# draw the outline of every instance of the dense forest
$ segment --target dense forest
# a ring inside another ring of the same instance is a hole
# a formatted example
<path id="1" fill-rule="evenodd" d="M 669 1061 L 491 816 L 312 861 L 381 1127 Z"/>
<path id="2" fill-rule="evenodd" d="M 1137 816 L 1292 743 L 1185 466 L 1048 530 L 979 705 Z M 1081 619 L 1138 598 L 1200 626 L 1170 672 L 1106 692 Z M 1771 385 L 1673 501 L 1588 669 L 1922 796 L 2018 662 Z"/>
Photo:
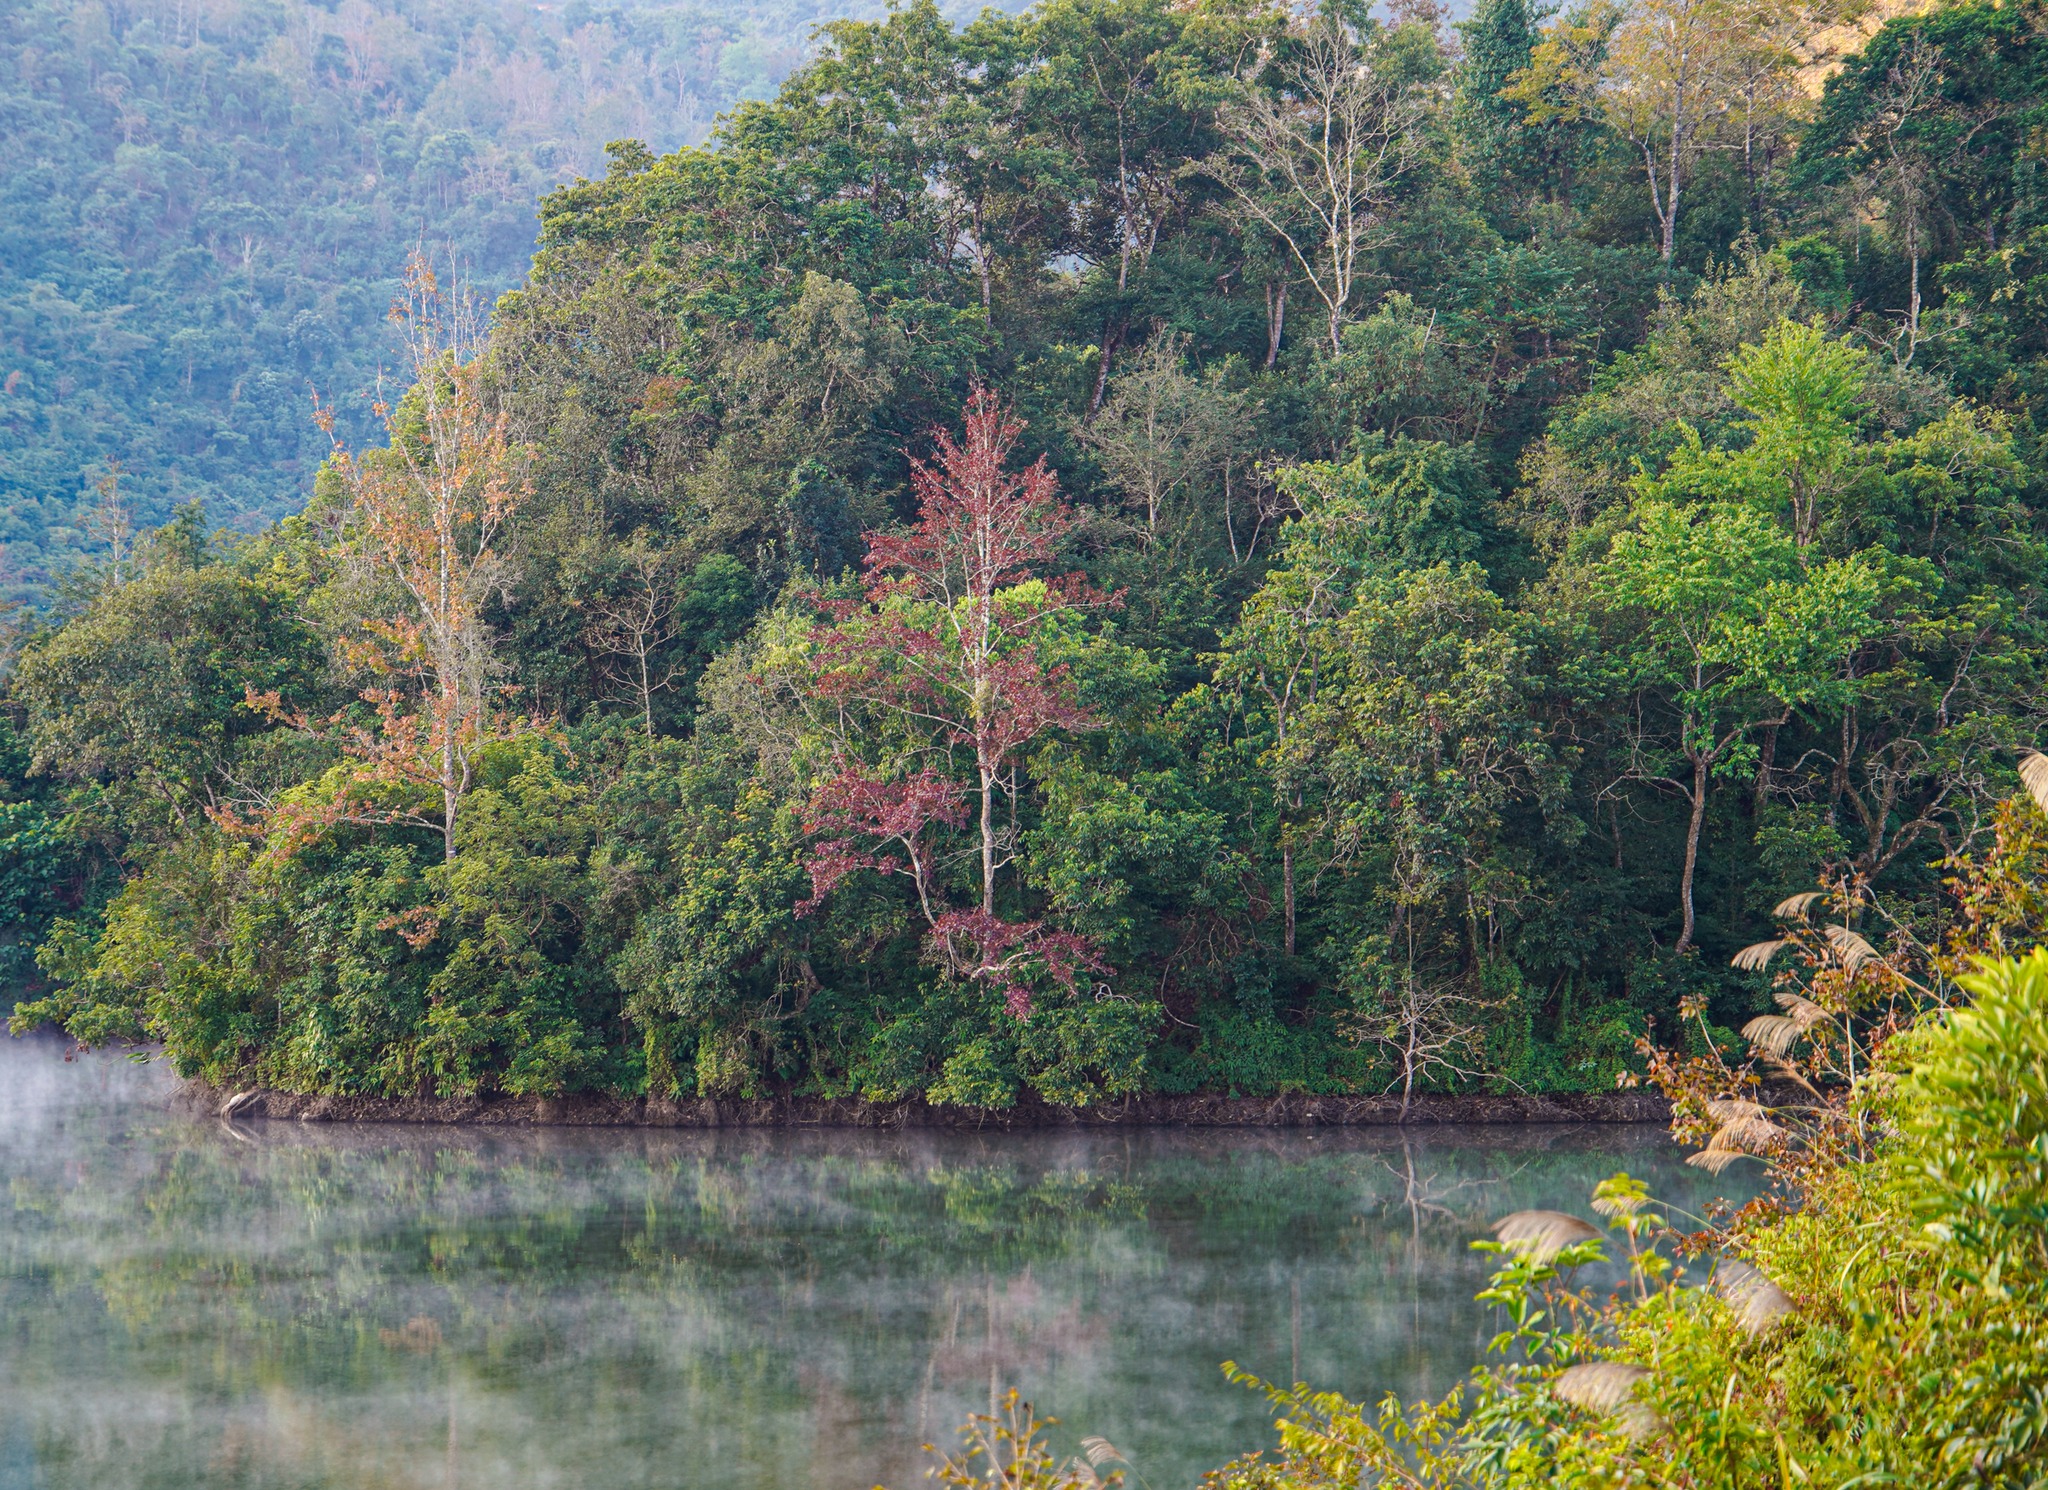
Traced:
<path id="1" fill-rule="evenodd" d="M 372 440 L 337 399 L 307 440 L 338 439 L 304 512 L 235 537 L 229 509 L 188 505 L 126 549 L 98 548 L 11 670 L 4 885 L 25 1025 L 56 1023 L 87 1043 L 154 1037 L 186 1073 L 320 1091 L 912 1096 L 982 1108 L 1151 1093 L 1603 1088 L 1631 1078 L 1644 1040 L 1711 1051 L 1771 1001 L 1765 973 L 1729 964 L 1789 894 L 1826 888 L 1864 946 L 1936 944 L 2040 722 L 2048 235 L 2041 6 L 1956 0 L 1906 18 L 1725 0 L 1486 1 L 1456 27 L 1426 4 L 1293 10 L 1252 0 L 1051 0 L 956 26 L 927 3 L 839 25 L 771 99 L 740 103 L 701 147 L 611 146 L 607 172 L 549 193 L 530 275 L 484 318 L 440 256 L 416 257 L 398 289 L 402 375 Z"/>
<path id="2" fill-rule="evenodd" d="M 249 533 L 303 505 L 327 445 L 308 418 L 310 389 L 335 402 L 355 435 L 369 434 L 363 396 L 399 364 L 384 321 L 408 250 L 429 242 L 491 291 L 517 284 L 535 245 L 535 199 L 547 188 L 602 169 L 605 142 L 631 136 L 665 150 L 701 141 L 717 114 L 742 98 L 764 98 L 807 54 L 815 24 L 864 7 L 844 0 L 750 0 L 745 6 L 674 3 L 528 5 L 495 0 L 416 4 L 384 0 L 12 0 L 0 6 L 0 484 L 8 505 L 0 540 L 0 599 L 41 602 L 79 556 L 125 539 L 127 525 L 160 523 L 180 501 L 203 500 L 211 523 Z"/>

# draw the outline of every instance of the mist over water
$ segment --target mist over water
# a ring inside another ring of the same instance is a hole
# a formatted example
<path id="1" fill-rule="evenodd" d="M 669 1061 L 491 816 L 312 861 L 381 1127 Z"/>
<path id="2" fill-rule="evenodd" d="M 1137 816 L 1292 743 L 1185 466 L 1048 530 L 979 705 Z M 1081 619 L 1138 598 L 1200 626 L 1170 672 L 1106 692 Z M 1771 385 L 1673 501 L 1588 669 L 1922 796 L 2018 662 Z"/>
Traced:
<path id="1" fill-rule="evenodd" d="M 1154 1490 L 1193 1485 L 1201 1470 L 1269 1439 L 1267 1409 L 1217 1371 L 1221 1360 L 1361 1396 L 1442 1391 L 1475 1360 L 1492 1324 L 1470 1298 L 1485 1267 L 1466 1245 L 1497 1214 L 1538 1204 L 1583 1211 L 1591 1184 L 1623 1166 L 1694 1210 L 1723 1183 L 1686 1168 L 1659 1130 L 1602 1128 L 1201 1132 L 1145 1130 L 1017 1135 L 516 1130 L 219 1123 L 178 1105 L 169 1072 L 102 1053 L 67 1062 L 58 1042 L 0 1041 L 0 1487 L 731 1487 L 842 1490 L 923 1484 L 921 1441 L 949 1442 L 960 1419 L 1012 1384 L 1060 1419 L 1064 1447 L 1099 1432 L 1127 1451 Z"/>

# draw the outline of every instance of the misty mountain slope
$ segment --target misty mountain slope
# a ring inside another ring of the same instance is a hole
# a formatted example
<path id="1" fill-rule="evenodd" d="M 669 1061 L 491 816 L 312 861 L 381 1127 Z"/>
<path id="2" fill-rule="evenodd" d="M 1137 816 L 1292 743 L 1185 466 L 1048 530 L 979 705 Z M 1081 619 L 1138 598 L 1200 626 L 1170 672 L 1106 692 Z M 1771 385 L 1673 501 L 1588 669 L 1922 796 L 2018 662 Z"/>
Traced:
<path id="1" fill-rule="evenodd" d="M 310 419 L 313 391 L 339 406 L 347 433 L 363 432 L 365 398 L 392 354 L 385 318 L 407 250 L 422 243 L 456 255 L 483 289 L 504 289 L 523 275 L 537 226 L 535 202 L 551 185 L 600 169 L 606 141 L 633 138 L 664 151 L 704 138 L 718 114 L 742 99 L 765 97 L 803 56 L 820 21 L 882 9 L 871 0 L 762 0 L 745 4 L 523 5 L 497 0 L 315 4 L 269 0 L 135 0 L 129 3 L 0 3 L 0 598 L 34 601 L 83 554 L 103 546 L 96 488 L 116 465 L 129 521 L 144 527 L 196 497 L 213 523 L 250 530 L 299 505 L 327 443 Z"/>

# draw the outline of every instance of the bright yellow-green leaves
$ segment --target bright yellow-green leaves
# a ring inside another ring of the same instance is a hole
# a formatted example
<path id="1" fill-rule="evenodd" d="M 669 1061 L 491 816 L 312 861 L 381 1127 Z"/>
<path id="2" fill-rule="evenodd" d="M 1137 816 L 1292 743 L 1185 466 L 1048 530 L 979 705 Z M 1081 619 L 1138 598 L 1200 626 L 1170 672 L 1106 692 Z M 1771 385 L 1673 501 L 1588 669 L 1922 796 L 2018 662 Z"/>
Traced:
<path id="1" fill-rule="evenodd" d="M 1734 401 L 1748 416 L 1746 444 L 1707 452 L 1695 442 L 1681 448 L 1657 489 L 1755 504 L 1786 519 L 1799 548 L 1813 543 L 1863 473 L 1875 468 L 1876 450 L 1858 446 L 1869 355 L 1827 335 L 1818 324 L 1781 321 L 1757 344 L 1743 347 L 1724 363 Z"/>

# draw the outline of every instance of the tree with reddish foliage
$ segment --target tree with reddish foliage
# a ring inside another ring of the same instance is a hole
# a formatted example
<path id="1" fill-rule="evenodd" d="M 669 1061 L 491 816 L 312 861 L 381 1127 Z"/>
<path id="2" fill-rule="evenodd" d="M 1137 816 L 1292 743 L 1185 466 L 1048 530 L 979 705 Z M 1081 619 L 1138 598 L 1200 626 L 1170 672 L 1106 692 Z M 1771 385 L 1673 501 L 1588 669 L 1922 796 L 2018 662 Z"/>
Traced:
<path id="1" fill-rule="evenodd" d="M 974 389 L 961 440 L 935 429 L 935 460 L 912 460 L 920 520 L 902 533 L 870 535 L 862 598 L 825 604 L 836 624 L 817 637 L 811 691 L 838 723 L 834 772 L 815 789 L 806 829 L 819 842 L 809 864 L 813 909 L 848 875 L 863 868 L 910 878 L 938 960 L 961 976 L 1001 987 L 1013 1014 L 1027 1018 L 1034 972 L 1072 991 L 1082 970 L 1100 970 L 1100 959 L 1086 939 L 1029 921 L 1006 921 L 996 907 L 999 875 L 1016 857 L 1021 752 L 1052 730 L 1094 728 L 1065 665 L 1045 663 L 1039 645 L 1050 620 L 1083 607 L 1115 603 L 1074 574 L 1052 580 L 1038 575 L 1076 522 L 1043 458 L 1020 472 L 1005 467 L 1023 427 L 988 389 Z M 971 823 L 978 835 L 980 902 L 970 910 L 945 899 L 946 834 Z M 909 742 L 889 768 L 870 769 L 859 748 L 880 735 Z M 971 786 L 959 774 L 971 763 Z"/>

